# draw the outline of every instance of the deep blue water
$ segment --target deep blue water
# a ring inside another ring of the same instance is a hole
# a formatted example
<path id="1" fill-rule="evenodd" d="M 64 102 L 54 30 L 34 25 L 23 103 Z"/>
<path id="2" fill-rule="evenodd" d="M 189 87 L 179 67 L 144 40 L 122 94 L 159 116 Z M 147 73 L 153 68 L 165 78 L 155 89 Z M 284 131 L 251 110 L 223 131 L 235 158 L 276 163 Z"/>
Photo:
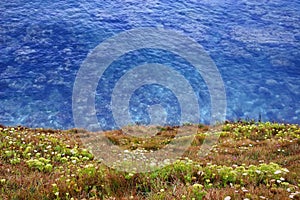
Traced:
<path id="1" fill-rule="evenodd" d="M 187 1 L 167 0 L 151 0 L 85 1 L 81 0 L 57 1 L 17 1 L 2 0 L 0 4 L 0 123 L 7 125 L 23 125 L 33 127 L 47 127 L 65 129 L 75 127 L 72 112 L 72 93 L 76 74 L 85 58 L 98 44 L 123 31 L 143 27 L 157 27 L 180 32 L 198 42 L 214 61 L 219 70 L 225 85 L 227 104 L 226 118 L 230 120 L 243 119 L 258 119 L 260 115 L 263 121 L 274 121 L 294 123 L 300 123 L 300 1 L 296 0 L 287 1 L 277 0 L 243 0 L 239 1 L 227 0 L 191 0 Z M 96 109 L 99 122 L 110 126 L 110 92 L 116 80 L 122 75 L 123 66 L 133 66 L 149 62 L 161 63 L 166 65 L 183 67 L 187 65 L 180 57 L 163 51 L 150 49 L 132 52 L 121 57 L 112 64 L 113 71 L 107 71 L 96 92 Z M 134 92 L 130 109 L 134 122 L 149 123 L 149 116 L 145 111 L 147 105 L 161 104 L 165 109 L 167 122 L 174 123 L 179 120 L 176 114 L 180 112 L 177 100 L 172 91 L 157 85 L 149 85 Z M 187 70 L 185 74 L 198 95 L 201 112 L 201 123 L 209 122 L 210 114 L 210 105 L 209 92 L 201 77 L 193 78 L 192 73 Z"/>

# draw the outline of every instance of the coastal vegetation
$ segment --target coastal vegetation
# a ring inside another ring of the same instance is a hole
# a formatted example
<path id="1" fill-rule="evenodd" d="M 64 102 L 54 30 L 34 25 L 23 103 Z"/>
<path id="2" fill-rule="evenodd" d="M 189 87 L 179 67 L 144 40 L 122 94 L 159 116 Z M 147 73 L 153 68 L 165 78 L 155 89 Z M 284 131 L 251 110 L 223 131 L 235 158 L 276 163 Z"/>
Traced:
<path id="1" fill-rule="evenodd" d="M 198 153 L 204 140 L 208 137 L 210 127 L 205 125 L 197 125 L 197 131 L 189 148 L 176 161 L 156 170 L 144 173 L 130 172 L 124 172 L 108 167 L 93 155 L 82 143 L 81 136 L 89 133 L 76 129 L 69 130 L 35 129 L 23 127 L 10 127 L 0 126 L 0 199 L 87 199 L 208 199 L 300 199 L 300 125 L 266 122 L 238 121 L 236 122 L 229 122 L 219 125 L 218 140 L 207 155 L 200 157 Z M 158 133 L 150 137 L 135 137 L 122 133 L 122 130 L 109 131 L 105 132 L 106 137 L 115 145 L 117 145 L 125 151 L 138 151 L 142 154 L 160 149 L 171 142 L 176 135 L 177 127 L 157 127 Z"/>

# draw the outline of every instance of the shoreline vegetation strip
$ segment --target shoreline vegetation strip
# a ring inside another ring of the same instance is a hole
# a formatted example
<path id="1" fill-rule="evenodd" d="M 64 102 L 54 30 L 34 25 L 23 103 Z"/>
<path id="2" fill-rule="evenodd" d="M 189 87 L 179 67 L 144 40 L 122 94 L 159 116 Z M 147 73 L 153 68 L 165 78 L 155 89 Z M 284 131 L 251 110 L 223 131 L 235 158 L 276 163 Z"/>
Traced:
<path id="1" fill-rule="evenodd" d="M 94 156 L 82 143 L 82 134 L 89 134 L 83 130 L 73 129 L 69 130 L 33 129 L 19 126 L 15 127 L 0 126 L 0 199 L 300 199 L 300 127 L 296 124 L 287 124 L 266 122 L 240 121 L 220 123 L 219 139 L 207 156 L 199 157 L 198 153 L 210 127 L 203 125 L 196 125 L 198 129 L 189 148 L 176 161 L 156 170 L 145 173 L 127 172 L 122 172 L 108 167 Z M 142 159 L 147 152 L 159 150 L 172 141 L 176 135 L 177 127 L 157 127 L 157 134 L 150 137 L 134 137 L 123 133 L 122 130 L 108 131 L 104 133 L 107 139 L 125 151 L 138 152 L 137 156 Z M 126 164 L 126 160 L 119 163 Z"/>

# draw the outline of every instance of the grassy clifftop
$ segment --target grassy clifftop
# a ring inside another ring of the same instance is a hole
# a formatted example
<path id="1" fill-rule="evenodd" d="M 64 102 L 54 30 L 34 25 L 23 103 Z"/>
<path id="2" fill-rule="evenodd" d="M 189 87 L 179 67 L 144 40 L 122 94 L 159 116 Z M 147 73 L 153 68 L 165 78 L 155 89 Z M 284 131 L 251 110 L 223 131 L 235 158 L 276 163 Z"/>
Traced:
<path id="1" fill-rule="evenodd" d="M 208 155 L 199 157 L 198 153 L 204 140 L 208 137 L 210 127 L 197 124 L 197 132 L 189 148 L 173 163 L 157 170 L 145 173 L 121 172 L 108 167 L 103 163 L 95 158 L 93 154 L 83 146 L 81 136 L 90 133 L 76 130 L 76 129 L 65 131 L 46 129 L 32 129 L 24 127 L 0 127 L 0 199 L 228 199 L 300 199 L 300 126 L 291 124 L 242 122 L 229 122 L 220 125 L 219 138 Z M 134 137 L 123 133 L 122 130 L 105 132 L 106 137 L 115 145 L 117 145 L 125 151 L 138 151 L 141 155 L 161 149 L 172 141 L 176 135 L 178 127 L 157 127 L 158 134 L 150 137 Z"/>

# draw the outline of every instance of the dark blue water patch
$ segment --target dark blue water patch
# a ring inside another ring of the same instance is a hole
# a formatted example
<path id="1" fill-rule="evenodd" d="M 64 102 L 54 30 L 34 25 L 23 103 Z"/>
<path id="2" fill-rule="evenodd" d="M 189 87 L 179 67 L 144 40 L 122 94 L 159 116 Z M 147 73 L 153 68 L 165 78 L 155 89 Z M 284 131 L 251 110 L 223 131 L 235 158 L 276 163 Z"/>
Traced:
<path id="1" fill-rule="evenodd" d="M 252 1 L 244 0 L 237 2 L 231 0 L 175 1 L 101 1 L 88 2 L 83 0 L 75 1 L 13 1 L 3 0 L 0 6 L 0 123 L 11 125 L 20 124 L 33 127 L 69 128 L 73 127 L 71 103 L 73 83 L 80 65 L 90 51 L 103 41 L 123 31 L 140 27 L 159 27 L 178 31 L 194 39 L 202 45 L 215 62 L 224 81 L 227 97 L 227 119 L 247 118 L 257 118 L 260 112 L 264 121 L 273 120 L 294 123 L 299 123 L 300 103 L 300 40 L 300 23 L 300 1 Z M 199 90 L 197 95 L 202 103 L 206 104 L 207 95 L 200 96 L 204 93 Z M 97 103 L 102 100 L 107 101 L 107 96 L 96 95 Z M 209 115 L 209 109 L 204 105 L 205 116 Z M 165 65 L 164 58 L 154 60 Z M 104 113 L 100 105 L 97 113 Z M 100 124 L 106 122 L 99 118 Z M 116 64 L 116 68 L 121 67 Z"/>

